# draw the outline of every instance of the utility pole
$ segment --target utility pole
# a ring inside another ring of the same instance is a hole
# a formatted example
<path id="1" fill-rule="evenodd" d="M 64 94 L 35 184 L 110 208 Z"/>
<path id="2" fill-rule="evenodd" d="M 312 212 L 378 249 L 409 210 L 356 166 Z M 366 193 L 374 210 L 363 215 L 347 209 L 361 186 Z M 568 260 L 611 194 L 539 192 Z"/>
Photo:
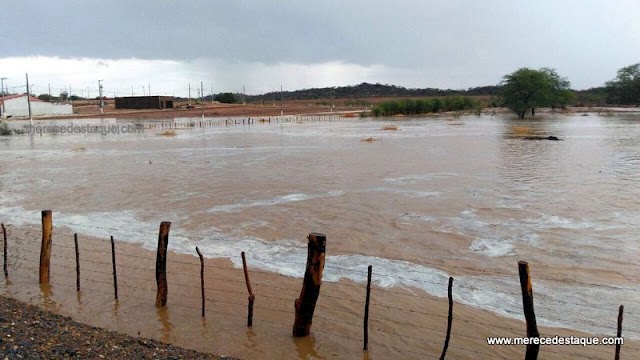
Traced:
<path id="1" fill-rule="evenodd" d="M 48 87 L 48 98 L 50 102 L 51 100 L 51 87 L 49 82 Z"/>
<path id="2" fill-rule="evenodd" d="M 191 105 L 191 91 L 190 82 L 188 85 L 188 95 L 189 99 L 188 104 Z"/>
<path id="3" fill-rule="evenodd" d="M 103 94 L 102 89 L 103 91 L 102 81 L 104 80 L 98 80 L 99 90 L 99 95 L 100 101 L 99 105 L 100 109 L 100 114 L 103 115 L 104 113 Z"/>
<path id="4" fill-rule="evenodd" d="M 335 93 L 335 89 L 333 86 L 331 89 L 331 113 L 333 113 L 334 109 L 334 103 Z"/>
<path id="5" fill-rule="evenodd" d="M 133 85 L 131 85 L 131 95 L 133 98 L 134 94 Z"/>
<path id="6" fill-rule="evenodd" d="M 272 97 L 273 107 L 275 107 L 276 106 L 275 101 L 275 89 L 272 88 Z"/>
<path id="7" fill-rule="evenodd" d="M 5 117 L 5 113 L 4 96 L 5 95 L 4 82 L 7 78 L 5 77 L 1 77 L 0 80 L 0 90 L 2 97 L 2 105 L 0 108 L 0 118 L 4 118 Z"/>
<path id="8" fill-rule="evenodd" d="M 33 126 L 32 111 L 30 97 L 30 89 L 29 84 L 28 73 L 26 73 L 26 85 L 27 93 L 28 111 L 29 115 L 30 125 Z"/>
<path id="9" fill-rule="evenodd" d="M 242 96 L 243 105 L 246 106 L 246 91 L 244 83 L 243 86 L 243 98 Z"/>
<path id="10" fill-rule="evenodd" d="M 148 96 L 151 96 L 150 83 L 148 83 L 148 89 L 147 87 L 148 91 Z"/>
<path id="11" fill-rule="evenodd" d="M 211 84 L 211 93 L 210 91 L 211 99 L 211 103 L 215 102 L 214 101 L 213 90 L 213 84 Z"/>
<path id="12" fill-rule="evenodd" d="M 283 110 L 283 95 L 282 84 L 281 86 L 280 97 L 281 97 L 280 101 L 281 109 L 281 115 L 282 117 L 284 113 Z"/>
<path id="13" fill-rule="evenodd" d="M 204 94 L 203 87 L 203 83 L 201 80 L 201 86 L 200 90 L 201 96 L 201 100 L 202 116 L 203 121 L 204 119 Z"/>

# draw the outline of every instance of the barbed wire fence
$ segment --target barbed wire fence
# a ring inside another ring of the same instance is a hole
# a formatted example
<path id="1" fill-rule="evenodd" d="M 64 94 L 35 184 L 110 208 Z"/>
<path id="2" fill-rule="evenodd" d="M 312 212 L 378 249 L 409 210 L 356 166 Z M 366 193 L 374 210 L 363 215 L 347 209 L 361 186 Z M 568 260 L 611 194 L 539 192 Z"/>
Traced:
<path id="1" fill-rule="evenodd" d="M 487 337 L 514 337 L 537 336 L 529 331 L 532 315 L 534 328 L 533 299 L 528 309 L 526 297 L 532 295 L 529 273 L 481 270 L 460 266 L 451 266 L 459 271 L 471 270 L 489 275 L 500 275 L 515 278 L 521 277 L 522 293 L 494 290 L 497 295 L 511 298 L 523 296 L 526 326 L 519 327 L 481 317 L 461 315 L 452 308 L 451 293 L 461 289 L 474 290 L 472 285 L 456 283 L 451 276 L 447 282 L 410 275 L 376 273 L 373 267 L 373 276 L 390 280 L 401 279 L 431 287 L 449 288 L 449 299 L 434 298 L 426 293 L 399 288 L 374 287 L 370 301 L 365 296 L 370 269 L 366 263 L 359 268 L 346 268 L 329 263 L 324 266 L 325 271 L 337 270 L 350 272 L 362 281 L 324 282 L 315 307 L 313 333 L 350 342 L 365 349 L 379 347 L 410 358 L 445 358 L 447 354 L 452 358 L 512 358 L 513 353 L 505 352 L 504 347 L 487 345 Z M 56 239 L 45 245 L 46 229 L 43 211 L 43 244 L 10 238 L 10 228 L 2 223 L 4 272 L 6 278 L 11 278 L 14 271 L 35 284 L 37 272 L 42 276 L 43 249 L 50 248 L 50 270 L 67 276 L 52 276 L 51 284 L 80 292 L 86 291 L 117 299 L 129 299 L 144 304 L 150 304 L 160 288 L 148 285 L 156 280 L 159 256 L 117 249 L 122 243 L 116 241 L 99 248 L 92 243 L 86 243 L 76 234 L 56 235 Z M 164 266 L 169 275 L 168 286 L 172 294 L 169 304 L 207 316 L 228 318 L 238 322 L 260 322 L 268 324 L 276 331 L 289 332 L 293 323 L 284 320 L 293 315 L 291 304 L 301 291 L 292 281 L 275 281 L 273 272 L 251 267 L 250 259 L 264 259 L 263 254 L 251 254 L 244 276 L 232 276 L 233 267 L 213 261 L 200 261 L 194 245 L 193 256 L 172 257 Z M 640 348 L 628 344 L 605 348 L 610 357 L 605 357 L 588 347 L 541 346 L 537 349 L 543 358 L 551 356 L 562 358 L 578 356 L 584 359 L 620 358 L 620 353 L 639 354 Z M 580 309 L 586 315 L 590 311 L 605 312 L 618 319 L 617 338 L 621 337 L 622 310 L 565 300 L 553 299 Z M 69 222 L 55 222 L 59 226 L 70 228 L 89 228 L 155 238 L 157 233 L 88 225 Z M 549 320 L 578 327 L 589 327 L 589 322 L 574 319 L 569 320 L 547 314 L 548 307 L 536 306 L 536 310 Z M 568 279 L 539 276 L 540 278 L 569 284 L 576 283 L 612 290 L 618 287 Z M 282 261 L 282 266 L 301 268 L 308 266 L 308 259 Z M 229 254 L 208 249 L 201 253 L 208 258 L 228 258 Z M 171 234 L 196 242 L 204 238 L 175 233 Z M 640 334 L 636 329 L 626 329 L 624 333 L 637 338 Z M 424 307 L 435 302 L 446 312 Z M 636 316 L 640 313 L 627 309 L 624 314 Z M 347 255 L 363 255 L 355 253 L 340 253 Z"/>

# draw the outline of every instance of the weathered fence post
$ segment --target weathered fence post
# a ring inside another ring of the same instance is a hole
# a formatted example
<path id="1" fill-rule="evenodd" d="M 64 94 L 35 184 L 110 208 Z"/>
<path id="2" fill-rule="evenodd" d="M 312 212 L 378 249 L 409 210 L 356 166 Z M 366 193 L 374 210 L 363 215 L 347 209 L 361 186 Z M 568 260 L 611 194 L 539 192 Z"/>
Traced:
<path id="1" fill-rule="evenodd" d="M 319 233 L 310 233 L 308 237 L 308 250 L 306 267 L 303 284 L 299 298 L 295 302 L 295 319 L 293 329 L 293 337 L 301 337 L 309 335 L 316 303 L 320 290 L 325 260 L 326 240 L 326 235 Z"/>
<path id="2" fill-rule="evenodd" d="M 79 253 L 78 238 L 77 233 L 74 233 L 74 244 L 75 250 L 76 270 L 76 283 L 77 291 L 80 291 L 80 270 Z"/>
<path id="3" fill-rule="evenodd" d="M 156 263 L 156 278 L 157 286 L 156 307 L 162 307 L 166 306 L 168 289 L 167 285 L 166 268 L 166 259 L 170 228 L 171 222 L 165 222 L 160 223 Z"/>
<path id="4" fill-rule="evenodd" d="M 201 307 L 202 307 L 201 311 L 202 317 L 205 317 L 205 297 L 204 276 L 204 263 L 203 256 L 198 247 L 196 245 L 196 251 L 199 257 L 200 262 L 200 266 L 201 288 Z"/>
<path id="5" fill-rule="evenodd" d="M 453 277 L 449 277 L 448 290 L 448 297 L 449 307 L 448 314 L 447 329 L 445 341 L 443 349 L 440 360 L 445 360 L 446 353 L 448 348 L 451 334 L 452 323 L 453 317 L 453 300 L 452 293 Z"/>
<path id="6" fill-rule="evenodd" d="M 623 319 L 624 305 L 620 305 L 619 310 L 619 312 L 617 322 L 617 338 L 620 339 L 622 334 L 622 325 Z M 621 345 L 620 343 L 616 343 L 615 354 L 615 360 L 620 360 Z M 616 340 L 619 341 L 621 340 Z"/>
<path id="7" fill-rule="evenodd" d="M 42 218 L 42 237 L 40 257 L 39 272 L 39 282 L 41 285 L 45 284 L 49 284 L 50 272 L 50 261 L 52 245 L 52 210 L 44 210 L 41 212 Z"/>
<path id="8" fill-rule="evenodd" d="M 112 260 L 113 274 L 114 290 L 114 294 L 116 301 L 118 298 L 118 287 L 117 280 L 116 261 L 115 248 L 115 244 L 113 236 L 111 236 L 110 239 L 111 244 Z"/>
<path id="9" fill-rule="evenodd" d="M 363 350 L 368 350 L 368 323 L 369 317 L 370 295 L 371 287 L 372 269 L 372 265 L 369 265 L 368 268 L 367 282 L 366 293 L 365 310 L 364 315 L 364 324 L 363 326 L 364 330 L 363 343 L 364 341 Z"/>
<path id="10" fill-rule="evenodd" d="M 3 266 L 5 278 L 8 277 L 7 256 L 8 247 L 7 246 L 7 234 L 6 229 L 4 223 L 2 223 L 1 226 L 3 234 Z"/>
<path id="11" fill-rule="evenodd" d="M 518 264 L 523 303 L 523 306 L 527 329 L 527 338 L 539 337 L 534 309 L 532 287 L 528 263 L 525 261 L 519 261 Z M 528 344 L 526 350 L 525 360 L 536 360 L 538 355 L 540 344 Z"/>
<path id="12" fill-rule="evenodd" d="M 253 316 L 253 309 L 255 297 L 252 290 L 249 278 L 248 270 L 246 261 L 245 252 L 241 252 L 241 256 L 243 264 L 244 275 L 247 288 L 249 294 L 248 299 L 248 309 L 247 326 L 250 327 L 252 326 Z"/>

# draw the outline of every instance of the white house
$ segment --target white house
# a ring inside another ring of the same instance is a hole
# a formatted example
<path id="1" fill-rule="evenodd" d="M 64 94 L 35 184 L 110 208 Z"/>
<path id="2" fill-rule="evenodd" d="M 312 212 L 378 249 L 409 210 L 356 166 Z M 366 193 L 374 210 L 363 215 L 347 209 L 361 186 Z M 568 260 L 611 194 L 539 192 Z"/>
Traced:
<path id="1" fill-rule="evenodd" d="M 4 104 L 2 104 L 2 98 L 0 98 L 0 110 L 4 110 L 2 114 L 3 118 L 12 117 L 29 117 L 27 94 L 20 94 L 18 95 L 4 95 Z M 32 116 L 66 115 L 73 115 L 73 107 L 69 104 L 61 104 L 45 102 L 35 97 L 30 96 Z"/>

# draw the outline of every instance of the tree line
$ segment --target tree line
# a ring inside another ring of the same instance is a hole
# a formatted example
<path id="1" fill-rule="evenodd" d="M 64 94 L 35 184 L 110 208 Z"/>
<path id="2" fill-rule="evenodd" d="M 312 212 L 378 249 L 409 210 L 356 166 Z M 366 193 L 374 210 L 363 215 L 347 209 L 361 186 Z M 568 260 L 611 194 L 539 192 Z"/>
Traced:
<path id="1" fill-rule="evenodd" d="M 259 95 L 247 95 L 246 99 L 251 102 L 270 101 L 280 101 L 281 98 L 285 100 L 312 100 L 338 98 L 343 99 L 356 98 L 385 97 L 433 97 L 456 96 L 498 96 L 500 85 L 483 86 L 471 88 L 464 90 L 429 88 L 408 88 L 396 85 L 382 84 L 378 83 L 374 84 L 365 82 L 355 85 L 334 87 L 314 88 L 291 91 L 278 91 L 270 92 Z"/>
<path id="2" fill-rule="evenodd" d="M 548 68 L 532 69 L 525 67 L 503 76 L 501 83 L 495 88 L 491 89 L 492 100 L 490 105 L 510 108 L 521 120 L 528 114 L 534 116 L 537 108 L 564 108 L 569 105 L 587 106 L 608 105 L 625 105 L 640 106 L 640 63 L 620 68 L 615 79 L 607 82 L 604 87 L 580 91 L 573 91 L 570 87 L 570 81 L 565 77 L 559 75 L 555 69 Z M 372 108 L 372 116 L 386 116 L 398 114 L 408 115 L 444 111 L 467 110 L 479 107 L 478 100 L 467 97 L 446 97 L 442 99 L 436 97 L 430 99 L 389 101 L 380 103 Z"/>
<path id="3" fill-rule="evenodd" d="M 555 69 L 543 68 L 537 70 L 526 68 L 522 68 L 504 76 L 501 83 L 500 96 L 503 105 L 511 109 L 522 119 L 529 112 L 535 116 L 535 109 L 540 107 L 563 108 L 570 104 L 577 105 L 627 105 L 640 106 L 640 63 L 619 69 L 616 78 L 606 83 L 604 87 L 591 89 L 580 92 L 570 90 L 570 83 L 568 79 L 559 75 Z"/>

